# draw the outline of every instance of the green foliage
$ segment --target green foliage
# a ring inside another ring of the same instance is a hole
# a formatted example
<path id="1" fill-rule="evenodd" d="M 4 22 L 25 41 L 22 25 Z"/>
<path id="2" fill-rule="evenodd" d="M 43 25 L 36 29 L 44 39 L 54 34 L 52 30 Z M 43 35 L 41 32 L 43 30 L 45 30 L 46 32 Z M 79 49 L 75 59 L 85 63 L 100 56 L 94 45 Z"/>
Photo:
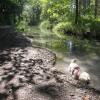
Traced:
<path id="1" fill-rule="evenodd" d="M 85 17 L 81 17 L 79 27 L 80 25 L 81 31 L 82 29 L 81 33 L 85 33 L 90 32 L 91 33 L 91 37 L 93 37 L 100 34 L 100 18 L 95 19 L 93 16 L 83 16 Z"/>
<path id="2" fill-rule="evenodd" d="M 22 13 L 20 16 L 20 18 L 17 17 L 16 20 L 17 20 L 16 23 L 17 30 L 24 31 L 28 28 L 28 24 L 30 23 L 30 19 L 32 15 L 32 7 L 30 5 L 26 4 L 27 5 L 24 5 Z"/>
<path id="3" fill-rule="evenodd" d="M 40 29 L 45 29 L 43 30 L 48 29 L 52 29 L 52 24 L 50 24 L 50 21 L 46 20 L 47 21 L 43 21 L 40 25 Z"/>
<path id="4" fill-rule="evenodd" d="M 53 32 L 60 35 L 64 35 L 65 32 L 69 31 L 73 31 L 73 27 L 71 22 L 62 22 L 58 23 L 53 29 Z"/>
<path id="5" fill-rule="evenodd" d="M 54 24 L 51 26 L 55 26 L 53 28 L 53 32 L 57 34 L 55 35 L 61 36 L 63 37 L 65 32 L 69 31 L 76 34 L 80 36 L 83 36 L 84 34 L 91 33 L 91 37 L 95 34 L 99 34 L 100 29 L 99 26 L 100 26 L 99 21 L 94 18 L 94 14 L 95 2 L 92 0 L 89 5 L 88 3 L 86 6 L 88 7 L 84 7 L 84 4 L 79 5 L 80 8 L 79 9 L 80 13 L 78 17 L 78 25 L 74 24 L 75 16 L 75 6 L 74 9 L 72 5 L 72 1 L 68 0 L 62 0 L 64 1 L 60 0 L 56 1 L 52 0 L 41 0 L 42 4 L 42 8 L 41 19 L 44 20 L 49 20 L 51 24 Z"/>
<path id="6" fill-rule="evenodd" d="M 66 21 L 66 17 L 65 16 L 69 15 L 69 2 L 68 1 L 70 0 L 62 0 L 64 1 L 60 0 L 56 1 L 52 0 L 49 0 L 43 4 L 42 9 L 41 19 L 43 20 L 46 19 L 53 23 L 56 23 L 63 20 L 64 22 L 64 18 Z"/>
<path id="7" fill-rule="evenodd" d="M 99 33 L 100 35 L 100 19 L 96 19 L 92 21 L 90 25 L 90 28 L 91 32 L 95 33 Z"/>
<path id="8" fill-rule="evenodd" d="M 91 33 L 91 36 L 100 36 L 100 18 L 99 13 L 97 13 L 98 15 L 96 19 L 94 16 L 95 8 L 97 9 L 99 9 L 99 7 L 97 8 L 95 6 L 95 0 L 91 0 L 89 4 L 85 4 L 84 0 L 81 1 L 84 1 L 80 3 L 79 6 L 78 22 L 77 26 L 75 23 L 74 25 L 75 15 L 75 0 L 74 1 L 72 0 L 1 0 L 0 3 L 0 7 L 1 11 L 0 16 L 0 24 L 7 24 L 16 25 L 17 29 L 17 30 L 24 31 L 28 30 L 29 28 L 29 26 L 36 25 L 37 25 L 40 23 L 41 23 L 40 27 L 43 29 L 53 29 L 53 32 L 57 34 L 56 35 L 63 37 L 66 36 L 63 34 L 69 31 L 73 33 L 75 33 L 80 36 L 85 35 L 83 34 Z"/>
<path id="9" fill-rule="evenodd" d="M 36 24 L 40 23 L 40 19 L 41 11 L 41 2 L 38 0 L 31 0 L 31 2 L 29 2 L 29 5 L 33 6 L 32 7 L 32 12 L 31 10 L 32 13 L 30 19 L 30 24 L 33 25 L 38 25 Z"/>
<path id="10" fill-rule="evenodd" d="M 11 24 L 9 25 L 15 24 L 16 19 L 16 15 L 18 18 L 22 12 L 23 7 L 24 3 L 25 0 L 1 0 L 0 3 L 0 24 Z"/>
<path id="11" fill-rule="evenodd" d="M 28 1 L 24 4 L 22 12 L 20 16 L 21 17 L 16 19 L 17 21 L 16 22 L 17 30 L 23 31 L 27 31 L 30 24 L 31 25 L 37 25 L 40 21 L 41 6 L 40 2 L 38 1 L 40 0 L 36 0 L 32 1 L 34 0 L 30 0 Z"/>

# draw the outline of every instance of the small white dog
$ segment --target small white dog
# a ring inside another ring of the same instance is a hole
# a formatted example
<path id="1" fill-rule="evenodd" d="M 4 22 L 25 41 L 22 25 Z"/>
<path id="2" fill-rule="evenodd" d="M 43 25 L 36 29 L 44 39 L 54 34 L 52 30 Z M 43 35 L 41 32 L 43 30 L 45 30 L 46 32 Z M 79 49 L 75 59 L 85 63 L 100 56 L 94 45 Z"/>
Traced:
<path id="1" fill-rule="evenodd" d="M 82 72 L 79 76 L 79 82 L 89 84 L 90 82 L 90 77 L 89 73 L 85 72 Z"/>
<path id="2" fill-rule="evenodd" d="M 78 64 L 76 63 L 76 59 L 72 59 L 70 65 L 69 64 L 67 71 L 68 69 L 68 72 L 72 75 L 75 68 L 79 68 Z"/>
<path id="3" fill-rule="evenodd" d="M 80 69 L 80 68 L 76 62 L 76 61 L 77 60 L 73 59 L 68 67 L 68 72 L 72 75 L 75 80 L 78 80 L 78 82 L 84 84 L 82 83 L 89 84 L 90 82 L 90 77 L 89 73 L 85 72 L 81 72 Z"/>
<path id="4" fill-rule="evenodd" d="M 80 72 L 80 69 L 74 69 L 73 74 L 72 74 L 75 80 L 78 80 L 78 83 L 86 85 L 85 84 L 89 85 L 88 84 L 90 83 L 90 77 L 89 73 L 85 72 Z"/>

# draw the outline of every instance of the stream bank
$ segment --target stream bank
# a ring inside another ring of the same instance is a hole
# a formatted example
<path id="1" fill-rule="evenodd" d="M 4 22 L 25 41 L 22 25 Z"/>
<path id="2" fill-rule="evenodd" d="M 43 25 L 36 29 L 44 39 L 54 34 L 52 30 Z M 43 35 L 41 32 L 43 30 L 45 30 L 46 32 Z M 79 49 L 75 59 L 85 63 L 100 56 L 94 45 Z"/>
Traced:
<path id="1" fill-rule="evenodd" d="M 99 100 L 100 94 L 100 92 L 91 87 L 86 87 L 78 86 L 76 85 L 76 81 L 68 74 L 66 72 L 66 74 L 62 72 L 57 70 L 54 66 L 55 66 L 56 58 L 55 54 L 50 51 L 47 50 L 42 48 L 32 47 L 27 47 L 25 48 L 11 48 L 3 50 L 0 50 L 0 93 L 0 99 L 3 100 L 82 100 L 83 97 L 87 95 L 89 95 L 89 98 L 91 98 L 91 100 Z"/>
<path id="2" fill-rule="evenodd" d="M 91 100 L 99 100 L 100 98 L 100 92 L 95 89 L 91 87 L 87 87 L 79 86 L 76 85 L 76 81 L 67 73 L 64 73 L 55 68 L 56 60 L 56 54 L 51 51 L 44 48 L 32 46 L 28 47 L 28 45 L 24 45 L 24 43 L 27 44 L 26 37 L 24 39 L 20 38 L 22 35 L 18 35 L 19 37 L 16 37 L 16 35 L 10 34 L 8 39 L 7 40 L 8 42 L 12 44 L 12 41 L 9 41 L 9 40 L 11 37 L 13 35 L 16 41 L 11 45 L 8 47 L 0 49 L 0 99 L 3 100 L 82 100 L 83 98 L 84 97 L 88 95 Z M 5 38 L 7 33 L 6 31 L 3 37 Z M 17 41 L 22 40 L 19 42 Z M 16 46 L 17 44 L 17 48 Z"/>

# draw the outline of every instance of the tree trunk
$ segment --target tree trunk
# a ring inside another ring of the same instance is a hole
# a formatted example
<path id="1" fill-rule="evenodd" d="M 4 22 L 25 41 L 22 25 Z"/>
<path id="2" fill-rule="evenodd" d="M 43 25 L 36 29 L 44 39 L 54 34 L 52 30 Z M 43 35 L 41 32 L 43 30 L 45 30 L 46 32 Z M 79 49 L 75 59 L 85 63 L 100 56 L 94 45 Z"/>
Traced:
<path id="1" fill-rule="evenodd" d="M 75 4 L 76 6 L 75 19 L 75 24 L 79 23 L 78 22 L 79 12 L 79 2 L 78 1 L 80 0 L 76 0 Z"/>
<path id="2" fill-rule="evenodd" d="M 82 2 L 83 1 L 79 0 L 79 11 L 78 12 L 80 17 L 81 13 L 81 10 Z"/>
<path id="3" fill-rule="evenodd" d="M 95 0 L 95 6 L 94 17 L 97 18 L 97 14 L 98 6 L 98 0 Z"/>
<path id="4" fill-rule="evenodd" d="M 87 0 L 83 0 L 83 6 L 84 10 L 88 7 L 86 6 L 87 4 Z"/>

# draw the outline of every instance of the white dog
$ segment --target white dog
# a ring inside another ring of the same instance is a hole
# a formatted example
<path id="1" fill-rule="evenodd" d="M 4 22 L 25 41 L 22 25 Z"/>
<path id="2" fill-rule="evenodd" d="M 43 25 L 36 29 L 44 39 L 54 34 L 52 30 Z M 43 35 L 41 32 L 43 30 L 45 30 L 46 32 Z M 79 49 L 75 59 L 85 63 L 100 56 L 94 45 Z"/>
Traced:
<path id="1" fill-rule="evenodd" d="M 89 73 L 85 72 L 80 72 L 80 69 L 74 69 L 73 73 L 72 74 L 75 80 L 78 80 L 79 83 L 84 84 L 89 84 L 90 82 L 90 77 Z"/>
<path id="2" fill-rule="evenodd" d="M 68 72 L 72 75 L 75 68 L 79 68 L 78 64 L 76 63 L 76 59 L 72 59 L 70 65 L 69 64 L 67 71 L 68 69 Z"/>
<path id="3" fill-rule="evenodd" d="M 79 76 L 79 81 L 84 83 L 89 84 L 90 82 L 90 77 L 89 73 L 85 72 L 82 72 Z"/>
<path id="4" fill-rule="evenodd" d="M 76 61 L 77 60 L 73 59 L 68 67 L 68 72 L 72 75 L 75 80 L 78 80 L 79 83 L 84 83 L 89 84 L 90 82 L 90 77 L 89 73 L 85 72 L 81 72 L 80 69 L 80 68 L 76 62 Z"/>

